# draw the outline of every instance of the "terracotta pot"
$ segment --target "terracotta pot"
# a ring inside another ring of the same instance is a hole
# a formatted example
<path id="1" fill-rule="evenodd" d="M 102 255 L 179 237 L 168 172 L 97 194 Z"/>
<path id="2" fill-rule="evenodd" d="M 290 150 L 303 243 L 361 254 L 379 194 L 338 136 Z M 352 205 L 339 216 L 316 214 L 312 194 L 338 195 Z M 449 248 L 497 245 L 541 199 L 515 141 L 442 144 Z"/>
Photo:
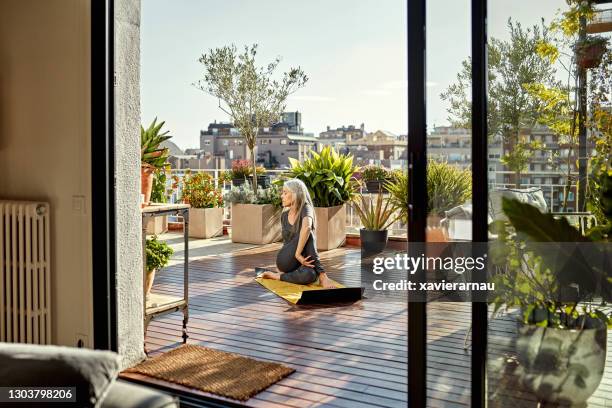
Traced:
<path id="1" fill-rule="evenodd" d="M 141 165 L 141 192 L 144 196 L 144 204 L 149 205 L 151 196 L 154 173 L 155 169 L 151 166 L 147 165 Z"/>
<path id="2" fill-rule="evenodd" d="M 146 296 L 150 295 L 151 289 L 153 285 L 155 275 L 156 271 L 154 268 L 151 272 L 148 271 L 146 275 L 145 284 Z"/>

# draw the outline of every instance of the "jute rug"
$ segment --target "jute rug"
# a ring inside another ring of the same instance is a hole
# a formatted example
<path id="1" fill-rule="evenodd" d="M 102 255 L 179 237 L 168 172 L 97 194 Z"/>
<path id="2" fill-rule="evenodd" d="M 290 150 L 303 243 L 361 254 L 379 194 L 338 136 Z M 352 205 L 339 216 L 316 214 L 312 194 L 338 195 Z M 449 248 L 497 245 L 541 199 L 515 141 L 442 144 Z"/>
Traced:
<path id="1" fill-rule="evenodd" d="M 138 373 L 200 390 L 206 392 L 242 401 L 246 400 L 295 371 L 291 368 L 280 364 L 260 361 L 235 354 L 220 351 L 196 345 L 184 345 L 158 356 L 148 359 L 134 367 L 125 371 Z"/>

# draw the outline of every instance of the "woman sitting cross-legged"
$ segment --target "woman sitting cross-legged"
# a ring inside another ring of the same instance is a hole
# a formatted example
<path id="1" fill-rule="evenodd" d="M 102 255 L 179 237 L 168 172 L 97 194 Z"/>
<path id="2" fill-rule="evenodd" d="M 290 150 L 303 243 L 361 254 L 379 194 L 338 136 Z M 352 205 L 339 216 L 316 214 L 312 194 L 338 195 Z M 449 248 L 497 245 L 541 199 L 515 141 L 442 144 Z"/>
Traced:
<path id="1" fill-rule="evenodd" d="M 307 188 L 300 179 L 292 179 L 285 182 L 281 194 L 282 204 L 287 210 L 283 211 L 281 217 L 283 244 L 277 255 L 276 264 L 280 273 L 267 271 L 258 276 L 263 278 L 274 279 L 292 283 L 306 285 L 314 282 L 319 278 L 319 284 L 325 288 L 331 288 L 335 287 L 326 274 L 321 264 L 313 232 L 315 227 L 315 219 L 314 206 Z"/>

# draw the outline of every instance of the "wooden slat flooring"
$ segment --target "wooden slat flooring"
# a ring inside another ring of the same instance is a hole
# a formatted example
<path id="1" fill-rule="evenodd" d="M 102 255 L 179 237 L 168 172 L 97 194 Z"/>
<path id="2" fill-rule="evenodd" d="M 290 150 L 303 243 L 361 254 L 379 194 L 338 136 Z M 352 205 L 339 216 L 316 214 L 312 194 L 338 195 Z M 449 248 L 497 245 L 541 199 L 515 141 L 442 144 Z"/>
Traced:
<path id="1" fill-rule="evenodd" d="M 296 369 L 295 373 L 247 401 L 245 405 L 255 407 L 299 407 L 322 406 L 352 408 L 369 407 L 405 407 L 407 403 L 407 304 L 400 301 L 385 301 L 372 297 L 353 304 L 333 307 L 298 307 L 290 305 L 253 281 L 254 266 L 273 266 L 279 243 L 212 255 L 190 262 L 189 342 L 258 359 L 280 362 Z M 470 405 L 470 351 L 463 348 L 464 338 L 470 324 L 471 308 L 470 303 L 429 303 L 428 308 L 428 405 L 432 407 L 465 407 Z M 360 251 L 355 248 L 340 248 L 322 253 L 322 262 L 333 279 L 347 285 L 360 284 Z M 155 319 L 149 326 L 146 343 L 152 356 L 181 345 L 182 313 L 175 313 Z M 514 384 L 509 384 L 492 365 L 489 374 L 489 392 L 496 395 L 490 407 L 536 407 L 536 403 Z M 502 316 L 491 322 L 489 336 L 489 359 L 493 362 L 510 357 L 514 349 L 515 326 L 508 317 Z M 182 265 L 173 265 L 157 275 L 153 291 L 170 295 L 182 295 Z M 609 352 L 606 376 L 598 390 L 589 401 L 588 407 L 612 407 L 612 352 Z M 133 375 L 135 379 L 147 381 L 146 377 Z M 608 340 L 612 350 L 612 332 Z"/>

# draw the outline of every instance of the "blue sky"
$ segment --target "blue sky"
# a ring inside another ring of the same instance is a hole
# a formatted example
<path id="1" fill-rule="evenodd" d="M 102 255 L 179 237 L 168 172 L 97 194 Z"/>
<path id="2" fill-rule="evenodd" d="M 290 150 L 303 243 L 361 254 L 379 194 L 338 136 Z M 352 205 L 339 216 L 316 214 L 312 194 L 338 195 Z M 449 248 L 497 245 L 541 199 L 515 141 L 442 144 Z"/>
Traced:
<path id="1" fill-rule="evenodd" d="M 288 100 L 287 110 L 301 110 L 305 131 L 317 134 L 329 125 L 333 128 L 351 124 L 358 126 L 363 122 L 367 131 L 381 129 L 400 134 L 406 133 L 407 124 L 406 113 L 406 0 L 143 0 L 142 5 L 141 34 L 141 86 L 142 120 L 146 125 L 156 116 L 166 121 L 166 126 L 174 136 L 173 141 L 183 148 L 199 146 L 199 129 L 205 129 L 210 122 L 228 120 L 215 99 L 192 86 L 204 74 L 197 58 L 209 49 L 234 43 L 238 46 L 259 43 L 259 62 L 263 65 L 277 56 L 282 56 L 279 73 L 293 66 L 301 66 L 309 77 L 308 83 Z M 428 126 L 447 124 L 446 105 L 438 96 L 454 79 L 461 63 L 470 53 L 470 0 L 429 0 L 427 44 Z M 489 34 L 503 39 L 506 35 L 506 22 L 509 16 L 525 24 L 537 24 L 543 15 L 550 21 L 557 9 L 565 6 L 564 0 L 490 0 L 489 5 Z"/>

